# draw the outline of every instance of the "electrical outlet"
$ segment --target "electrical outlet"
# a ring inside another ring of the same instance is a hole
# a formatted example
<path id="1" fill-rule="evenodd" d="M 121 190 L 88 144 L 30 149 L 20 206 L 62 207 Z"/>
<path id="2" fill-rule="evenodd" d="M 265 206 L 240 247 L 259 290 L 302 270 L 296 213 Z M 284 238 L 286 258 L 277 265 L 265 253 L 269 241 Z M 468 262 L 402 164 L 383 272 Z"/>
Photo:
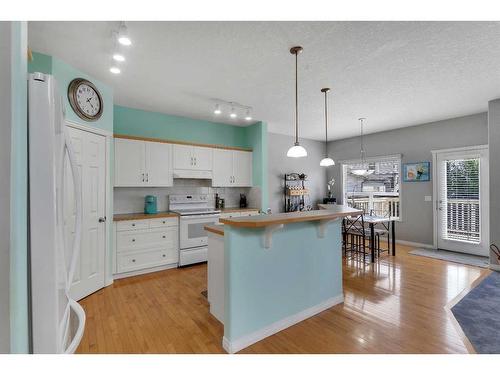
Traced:
<path id="1" fill-rule="evenodd" d="M 428 202 L 432 202 L 432 196 L 428 195 L 427 194 L 424 198 L 425 201 Z"/>

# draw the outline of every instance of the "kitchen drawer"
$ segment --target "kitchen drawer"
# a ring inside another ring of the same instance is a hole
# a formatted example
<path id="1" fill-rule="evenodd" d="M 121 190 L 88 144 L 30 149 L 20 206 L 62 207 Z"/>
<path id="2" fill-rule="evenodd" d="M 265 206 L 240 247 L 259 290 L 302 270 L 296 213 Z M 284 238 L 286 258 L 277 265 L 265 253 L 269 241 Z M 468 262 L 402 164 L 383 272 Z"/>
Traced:
<path id="1" fill-rule="evenodd" d="M 242 211 L 240 216 L 254 216 L 259 215 L 259 212 L 257 211 Z"/>
<path id="2" fill-rule="evenodd" d="M 239 217 L 241 216 L 241 212 L 236 211 L 236 212 L 221 213 L 220 216 L 220 218 L 230 218 Z"/>
<path id="3" fill-rule="evenodd" d="M 117 231 L 128 231 L 133 230 L 148 229 L 150 225 L 150 224 L 149 220 L 123 220 L 125 221 L 121 221 L 117 222 L 116 227 Z"/>
<path id="4" fill-rule="evenodd" d="M 178 240 L 178 232 L 176 227 L 170 227 L 170 228 L 151 230 L 129 231 L 117 233 L 117 242 L 116 247 L 118 252 L 154 247 L 163 246 L 169 243 L 177 244 Z"/>
<path id="5" fill-rule="evenodd" d="M 175 248 L 168 248 L 125 253 L 117 255 L 117 269 L 118 273 L 127 272 L 141 269 L 154 267 L 178 262 L 178 252 Z"/>
<path id="6" fill-rule="evenodd" d="M 178 218 L 176 217 L 168 217 L 164 218 L 150 219 L 150 227 L 153 228 L 158 228 L 167 227 L 178 226 Z"/>

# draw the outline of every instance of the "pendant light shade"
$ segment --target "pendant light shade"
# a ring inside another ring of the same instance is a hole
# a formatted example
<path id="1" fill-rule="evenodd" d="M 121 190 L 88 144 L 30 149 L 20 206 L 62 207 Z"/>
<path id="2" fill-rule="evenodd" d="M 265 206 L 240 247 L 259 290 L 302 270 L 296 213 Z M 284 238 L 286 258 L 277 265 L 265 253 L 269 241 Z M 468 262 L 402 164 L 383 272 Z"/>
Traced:
<path id="1" fill-rule="evenodd" d="M 320 166 L 325 167 L 327 167 L 335 165 L 335 164 L 334 160 L 329 157 L 328 154 L 328 105 L 327 94 L 330 90 L 330 88 L 324 88 L 320 91 L 324 93 L 325 103 L 325 156 L 320 162 Z"/>
<path id="2" fill-rule="evenodd" d="M 300 144 L 296 143 L 294 146 L 290 147 L 287 153 L 287 157 L 296 157 L 294 158 L 302 157 L 306 157 L 307 155 L 307 153 L 306 149 L 302 146 Z"/>
<path id="3" fill-rule="evenodd" d="M 290 53 L 295 55 L 295 141 L 294 145 L 289 149 L 287 153 L 287 157 L 292 157 L 296 158 L 301 157 L 306 157 L 307 153 L 306 149 L 299 144 L 298 137 L 298 121 L 299 123 L 298 114 L 298 54 L 302 52 L 303 48 L 299 46 L 290 48 Z"/>
<path id="4" fill-rule="evenodd" d="M 359 118 L 360 124 L 360 145 L 361 143 L 360 152 L 360 168 L 351 170 L 351 173 L 358 176 L 365 177 L 374 173 L 374 170 L 369 169 L 369 164 L 367 163 L 365 154 L 363 138 L 363 125 L 364 120 L 367 120 L 364 118 Z"/>

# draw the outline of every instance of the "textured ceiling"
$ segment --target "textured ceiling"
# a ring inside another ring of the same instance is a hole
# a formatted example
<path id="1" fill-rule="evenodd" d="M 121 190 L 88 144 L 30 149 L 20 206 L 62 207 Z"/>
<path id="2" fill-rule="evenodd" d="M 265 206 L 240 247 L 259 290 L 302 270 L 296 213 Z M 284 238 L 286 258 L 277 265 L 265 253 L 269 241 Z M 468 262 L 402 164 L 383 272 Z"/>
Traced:
<path id="1" fill-rule="evenodd" d="M 366 132 L 370 133 L 486 111 L 487 101 L 500 96 L 500 22 L 127 22 L 133 45 L 126 50 L 127 61 L 123 65 L 122 74 L 115 76 L 109 72 L 113 42 L 110 32 L 117 26 L 117 22 L 29 22 L 29 44 L 33 50 L 56 56 L 113 87 L 116 104 L 182 116 L 241 125 L 224 115 L 213 116 L 213 97 L 254 107 L 253 119 L 268 121 L 269 131 L 293 135 L 294 111 L 294 58 L 289 52 L 290 46 L 301 45 L 305 50 L 299 57 L 300 137 L 324 140 L 323 98 L 320 89 L 326 86 L 331 87 L 330 102 L 331 123 L 328 139 L 343 138 L 359 134 L 357 117 L 367 117 Z"/>

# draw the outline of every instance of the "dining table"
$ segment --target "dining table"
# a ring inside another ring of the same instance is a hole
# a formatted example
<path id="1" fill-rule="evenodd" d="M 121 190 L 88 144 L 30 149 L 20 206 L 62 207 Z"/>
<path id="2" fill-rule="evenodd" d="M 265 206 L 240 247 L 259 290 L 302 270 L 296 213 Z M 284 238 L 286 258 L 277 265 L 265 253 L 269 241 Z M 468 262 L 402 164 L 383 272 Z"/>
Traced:
<path id="1" fill-rule="evenodd" d="M 393 257 L 396 255 L 396 246 L 395 227 L 395 223 L 398 218 L 386 216 L 364 215 L 364 223 L 369 224 L 370 234 L 370 238 L 375 239 L 375 225 L 381 225 L 388 231 L 388 235 L 390 239 L 391 245 L 390 251 Z M 375 241 L 371 240 L 370 243 L 370 258 L 372 263 L 376 262 L 375 261 Z"/>

